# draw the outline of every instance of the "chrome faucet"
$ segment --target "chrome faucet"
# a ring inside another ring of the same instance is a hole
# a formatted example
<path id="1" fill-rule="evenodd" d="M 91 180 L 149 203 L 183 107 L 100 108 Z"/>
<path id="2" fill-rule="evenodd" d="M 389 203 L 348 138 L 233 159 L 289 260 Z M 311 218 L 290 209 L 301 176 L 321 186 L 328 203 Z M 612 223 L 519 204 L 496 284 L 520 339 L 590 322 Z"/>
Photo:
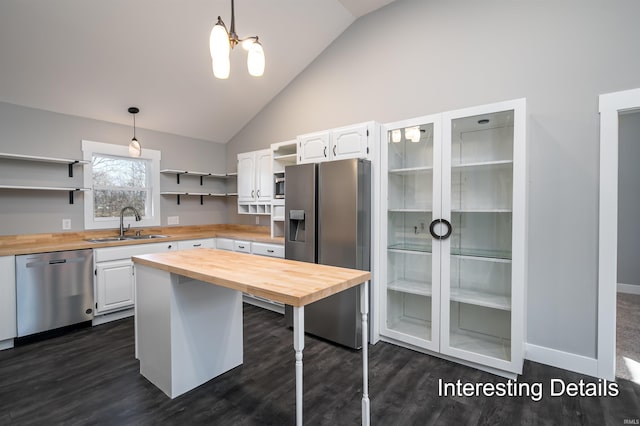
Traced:
<path id="1" fill-rule="evenodd" d="M 124 238 L 124 233 L 130 229 L 130 224 L 127 225 L 126 230 L 123 223 L 124 217 L 124 212 L 129 209 L 133 211 L 134 215 L 136 221 L 140 221 L 141 217 L 138 211 L 134 207 L 130 206 L 123 207 L 120 213 L 120 238 Z"/>

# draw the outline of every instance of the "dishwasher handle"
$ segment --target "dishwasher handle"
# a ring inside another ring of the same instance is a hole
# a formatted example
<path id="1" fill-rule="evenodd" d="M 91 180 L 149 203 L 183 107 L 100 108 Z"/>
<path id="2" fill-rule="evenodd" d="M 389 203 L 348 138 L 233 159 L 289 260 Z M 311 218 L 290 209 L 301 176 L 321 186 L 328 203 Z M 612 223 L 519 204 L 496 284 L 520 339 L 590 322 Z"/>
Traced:
<path id="1" fill-rule="evenodd" d="M 59 264 L 66 263 L 67 261 L 67 259 L 57 259 L 55 260 L 50 260 L 49 263 L 51 265 L 55 264 Z"/>

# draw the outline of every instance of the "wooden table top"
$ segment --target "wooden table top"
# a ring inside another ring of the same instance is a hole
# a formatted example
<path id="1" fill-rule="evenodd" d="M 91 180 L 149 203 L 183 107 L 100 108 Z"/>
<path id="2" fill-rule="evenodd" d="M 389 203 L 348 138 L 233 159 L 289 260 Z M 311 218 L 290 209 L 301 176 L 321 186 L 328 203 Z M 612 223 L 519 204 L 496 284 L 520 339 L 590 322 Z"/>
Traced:
<path id="1" fill-rule="evenodd" d="M 360 284 L 370 279 L 370 272 L 309 263 L 206 248 L 195 249 L 136 256 L 132 258 L 135 263 L 152 267 L 172 273 L 237 290 L 294 306 L 303 306 Z"/>

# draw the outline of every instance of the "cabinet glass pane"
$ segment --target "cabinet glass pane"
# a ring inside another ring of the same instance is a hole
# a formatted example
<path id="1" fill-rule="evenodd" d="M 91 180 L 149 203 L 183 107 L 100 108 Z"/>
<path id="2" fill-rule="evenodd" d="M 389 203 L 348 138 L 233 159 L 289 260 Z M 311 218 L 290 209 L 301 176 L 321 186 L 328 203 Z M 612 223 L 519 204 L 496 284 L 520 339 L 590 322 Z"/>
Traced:
<path id="1" fill-rule="evenodd" d="M 388 162 L 387 166 L 388 198 L 388 231 L 386 300 L 387 308 L 386 328 L 391 331 L 414 337 L 426 341 L 432 341 L 432 240 L 428 229 L 432 220 L 433 200 L 433 124 L 424 124 L 395 129 L 388 132 Z"/>
<path id="2" fill-rule="evenodd" d="M 505 111 L 453 120 L 451 126 L 451 220 L 453 231 L 450 241 L 451 253 L 450 263 L 449 304 L 450 311 L 449 340 L 450 347 L 504 360 L 510 360 L 511 312 L 511 275 L 513 180 L 513 111 Z"/>

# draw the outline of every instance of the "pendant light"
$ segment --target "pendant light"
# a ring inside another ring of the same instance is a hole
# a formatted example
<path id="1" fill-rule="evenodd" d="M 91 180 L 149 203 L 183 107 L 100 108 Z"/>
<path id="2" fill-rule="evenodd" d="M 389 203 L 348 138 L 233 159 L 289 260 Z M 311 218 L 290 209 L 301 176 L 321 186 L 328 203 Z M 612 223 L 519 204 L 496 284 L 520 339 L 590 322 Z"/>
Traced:
<path id="1" fill-rule="evenodd" d="M 141 146 L 136 137 L 135 114 L 139 113 L 139 108 L 135 107 L 128 108 L 128 112 L 133 115 L 133 128 L 134 132 L 133 137 L 129 145 L 129 155 L 132 157 L 141 157 Z"/>
<path id="2" fill-rule="evenodd" d="M 235 32 L 235 23 L 234 0 L 231 0 L 231 26 L 229 32 L 220 15 L 210 34 L 210 51 L 214 76 L 220 79 L 227 79 L 230 74 L 230 60 L 229 56 L 232 49 L 240 42 L 245 50 L 247 50 L 247 66 L 249 74 L 256 77 L 260 77 L 264 74 L 265 64 L 265 57 L 263 48 L 257 35 L 240 39 Z"/>

